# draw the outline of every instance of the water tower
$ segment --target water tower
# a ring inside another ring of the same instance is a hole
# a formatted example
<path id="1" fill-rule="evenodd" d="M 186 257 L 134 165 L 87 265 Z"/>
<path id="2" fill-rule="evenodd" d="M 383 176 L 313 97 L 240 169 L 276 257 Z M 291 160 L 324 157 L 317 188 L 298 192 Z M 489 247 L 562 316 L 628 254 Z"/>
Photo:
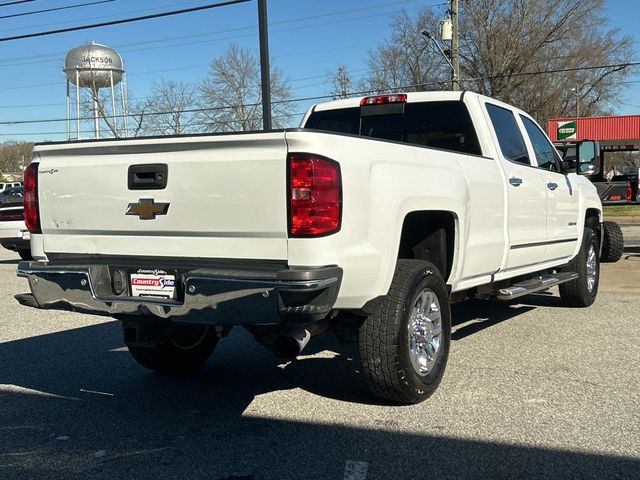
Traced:
<path id="1" fill-rule="evenodd" d="M 100 126 L 103 121 L 114 137 L 128 137 L 126 101 L 125 73 L 121 56 L 112 48 L 94 42 L 71 49 L 66 55 L 64 71 L 66 75 L 67 108 L 67 138 L 71 140 L 71 115 L 72 95 L 75 108 L 76 138 L 81 139 L 81 122 L 83 115 L 81 111 L 81 105 L 88 101 L 91 106 L 95 138 L 100 138 Z M 100 89 L 107 89 L 107 95 L 99 96 Z M 116 86 L 120 86 L 117 93 Z"/>

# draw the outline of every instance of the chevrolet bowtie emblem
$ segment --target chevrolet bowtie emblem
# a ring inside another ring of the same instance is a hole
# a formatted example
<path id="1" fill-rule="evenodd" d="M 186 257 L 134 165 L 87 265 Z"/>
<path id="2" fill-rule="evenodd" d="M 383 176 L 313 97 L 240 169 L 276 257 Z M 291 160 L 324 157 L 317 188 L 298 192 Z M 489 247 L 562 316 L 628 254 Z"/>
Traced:
<path id="1" fill-rule="evenodd" d="M 170 203 L 155 203 L 154 199 L 141 199 L 136 203 L 130 203 L 127 208 L 126 215 L 137 215 L 142 220 L 146 220 L 155 219 L 157 215 L 166 215 L 169 209 Z"/>

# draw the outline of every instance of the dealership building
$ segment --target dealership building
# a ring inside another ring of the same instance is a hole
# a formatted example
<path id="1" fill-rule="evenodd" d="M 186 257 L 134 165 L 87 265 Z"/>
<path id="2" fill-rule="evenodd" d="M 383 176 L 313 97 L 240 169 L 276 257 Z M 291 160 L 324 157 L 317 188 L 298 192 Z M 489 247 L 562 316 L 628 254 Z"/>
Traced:
<path id="1" fill-rule="evenodd" d="M 619 116 L 572 117 L 549 119 L 547 126 L 547 132 L 551 140 L 558 141 L 594 140 L 600 142 L 602 151 L 636 151 L 640 149 L 640 115 L 621 115 Z"/>

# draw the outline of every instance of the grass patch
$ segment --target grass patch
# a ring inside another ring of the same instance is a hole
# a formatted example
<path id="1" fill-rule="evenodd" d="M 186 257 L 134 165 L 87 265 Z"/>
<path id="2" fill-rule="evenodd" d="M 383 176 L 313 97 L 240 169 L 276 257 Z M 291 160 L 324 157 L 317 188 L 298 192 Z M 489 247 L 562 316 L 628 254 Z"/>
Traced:
<path id="1" fill-rule="evenodd" d="M 605 216 L 640 216 L 640 205 L 617 205 L 613 206 L 604 206 L 603 208 Z"/>

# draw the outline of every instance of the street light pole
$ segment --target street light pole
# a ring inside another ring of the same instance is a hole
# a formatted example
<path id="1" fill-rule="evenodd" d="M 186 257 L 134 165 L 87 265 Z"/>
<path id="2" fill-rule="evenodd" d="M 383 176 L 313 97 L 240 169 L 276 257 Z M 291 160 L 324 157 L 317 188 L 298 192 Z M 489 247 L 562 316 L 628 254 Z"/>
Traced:
<path id="1" fill-rule="evenodd" d="M 579 102 L 579 87 L 578 87 L 570 89 L 576 94 L 576 117 L 579 117 L 580 115 Z"/>
<path id="2" fill-rule="evenodd" d="M 429 40 L 432 40 L 439 51 L 445 60 L 449 65 L 452 71 L 452 79 L 453 77 L 455 68 L 446 52 L 444 51 L 436 39 L 429 32 L 425 30 L 426 31 L 422 31 L 422 35 L 426 37 L 427 39 L 427 44 Z"/>

